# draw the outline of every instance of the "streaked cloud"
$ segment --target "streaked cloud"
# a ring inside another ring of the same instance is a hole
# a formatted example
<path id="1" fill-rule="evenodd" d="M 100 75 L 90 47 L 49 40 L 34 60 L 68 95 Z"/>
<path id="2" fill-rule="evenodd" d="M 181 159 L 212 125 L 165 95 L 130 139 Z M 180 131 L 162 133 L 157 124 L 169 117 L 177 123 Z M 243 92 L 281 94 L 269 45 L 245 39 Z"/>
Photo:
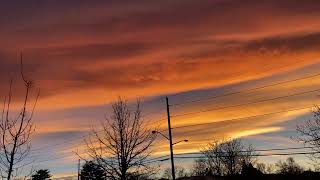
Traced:
<path id="1" fill-rule="evenodd" d="M 0 8 L 0 83 L 0 94 L 3 98 L 8 92 L 8 83 L 11 78 L 15 78 L 15 106 L 19 104 L 22 93 L 18 78 L 19 70 L 19 52 L 23 51 L 26 75 L 35 80 L 35 86 L 41 88 L 41 98 L 39 102 L 35 119 L 37 126 L 34 143 L 43 146 L 48 142 L 85 135 L 92 125 L 104 119 L 104 113 L 110 113 L 110 103 L 120 95 L 132 100 L 141 96 L 146 102 L 144 106 L 145 113 L 156 112 L 147 115 L 145 119 L 151 124 L 161 129 L 166 129 L 164 103 L 159 97 L 169 95 L 171 104 L 188 102 L 188 99 L 206 98 L 230 92 L 238 91 L 315 74 L 319 70 L 320 40 L 320 2 L 312 0 L 255 1 L 251 0 L 204 0 L 200 2 L 194 0 L 132 1 L 96 0 L 92 1 L 78 0 L 37 1 L 31 0 L 17 3 L 13 2 L 3 2 Z M 309 109 L 249 118 L 247 117 L 318 104 L 318 92 L 308 93 L 285 98 L 257 103 L 251 102 L 315 90 L 319 86 L 320 78 L 316 77 L 238 94 L 199 103 L 187 103 L 183 106 L 172 106 L 172 114 L 177 115 L 201 110 L 222 108 L 215 111 L 172 118 L 173 127 L 190 126 L 173 130 L 175 139 L 189 138 L 190 142 L 176 147 L 177 152 L 195 151 L 201 145 L 216 137 L 260 137 L 271 134 L 279 134 L 291 128 L 296 119 L 302 120 L 310 113 Z M 157 146 L 160 154 L 167 151 L 166 142 L 159 139 Z M 73 148 L 63 143 L 56 151 L 63 154 Z M 73 142 L 80 147 L 81 138 Z M 224 108 L 238 104 L 244 104 L 238 107 Z M 61 169 L 56 170 L 62 174 L 67 172 Z M 66 157 L 63 162 L 72 161 Z"/>

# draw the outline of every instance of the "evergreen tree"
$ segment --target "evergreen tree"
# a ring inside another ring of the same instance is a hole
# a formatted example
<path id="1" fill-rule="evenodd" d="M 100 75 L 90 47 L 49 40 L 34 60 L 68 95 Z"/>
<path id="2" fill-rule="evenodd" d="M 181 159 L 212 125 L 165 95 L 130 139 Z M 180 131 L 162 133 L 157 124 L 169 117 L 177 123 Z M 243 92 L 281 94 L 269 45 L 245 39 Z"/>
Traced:
<path id="1" fill-rule="evenodd" d="M 32 178 L 30 179 L 35 180 L 46 180 L 50 178 L 51 176 L 50 171 L 47 169 L 41 169 L 37 171 L 36 172 L 36 173 L 32 175 Z"/>
<path id="2" fill-rule="evenodd" d="M 106 178 L 106 174 L 104 170 L 98 165 L 91 161 L 88 161 L 82 166 L 81 175 L 80 174 L 81 180 L 105 180 Z"/>

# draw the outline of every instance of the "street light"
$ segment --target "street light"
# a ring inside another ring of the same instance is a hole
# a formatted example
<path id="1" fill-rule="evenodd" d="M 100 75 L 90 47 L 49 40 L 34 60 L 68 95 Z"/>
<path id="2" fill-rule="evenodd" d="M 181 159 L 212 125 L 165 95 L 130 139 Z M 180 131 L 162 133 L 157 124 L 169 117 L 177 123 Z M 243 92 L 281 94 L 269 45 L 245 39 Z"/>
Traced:
<path id="1" fill-rule="evenodd" d="M 172 170 L 172 174 L 173 180 L 175 180 L 175 172 L 174 165 L 173 150 L 173 146 L 179 143 L 184 142 L 188 142 L 188 140 L 184 139 L 186 140 L 181 140 L 177 142 L 173 143 L 172 144 L 172 139 L 171 139 L 162 133 L 158 131 L 154 131 L 156 130 L 152 131 L 152 134 L 159 134 L 169 141 L 171 154 L 171 158 Z M 171 138 L 171 134 L 169 132 L 169 134 Z"/>
<path id="2" fill-rule="evenodd" d="M 172 144 L 175 145 L 181 142 L 188 142 L 188 140 L 183 140 L 179 141 Z"/>
<path id="3" fill-rule="evenodd" d="M 158 131 L 154 130 L 153 132 L 152 130 L 152 134 L 157 134 L 157 133 L 161 135 L 168 140 L 170 140 L 167 136 L 162 133 Z"/>
<path id="4" fill-rule="evenodd" d="M 158 131 L 154 131 L 156 130 L 152 131 L 152 134 L 159 134 L 168 140 L 170 140 L 169 137 L 168 137 L 162 133 Z M 179 142 L 172 143 L 172 145 L 175 145 L 181 142 L 188 142 L 188 141 L 186 138 L 185 140 L 177 141 Z"/>

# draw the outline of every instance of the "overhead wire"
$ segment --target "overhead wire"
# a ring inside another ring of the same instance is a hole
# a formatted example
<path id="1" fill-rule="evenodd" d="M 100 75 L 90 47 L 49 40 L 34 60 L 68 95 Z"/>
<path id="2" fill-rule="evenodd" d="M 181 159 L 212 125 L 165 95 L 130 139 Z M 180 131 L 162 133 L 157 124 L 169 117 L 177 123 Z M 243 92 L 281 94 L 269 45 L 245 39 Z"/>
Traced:
<path id="1" fill-rule="evenodd" d="M 316 74 L 285 81 L 280 82 L 261 86 L 249 89 L 242 90 L 215 96 L 209 97 L 205 99 L 198 99 L 181 103 L 176 104 L 172 104 L 169 106 L 179 106 L 184 104 L 206 101 L 218 98 L 237 94 L 248 91 L 252 91 L 279 85 L 293 82 L 320 76 L 320 73 Z M 229 106 L 220 107 L 203 110 L 189 113 L 174 115 L 170 117 L 176 117 L 190 115 L 205 112 L 214 111 L 216 110 L 230 108 L 243 106 L 251 104 L 258 103 L 280 99 L 309 93 L 316 92 L 320 91 L 320 89 L 316 89 L 314 90 L 306 91 L 293 94 L 266 99 L 263 99 L 256 101 Z M 294 111 L 308 109 L 312 107 L 305 107 L 303 108 L 298 108 L 280 111 L 262 114 L 244 117 L 238 118 L 228 119 L 231 120 L 235 120 L 251 118 L 259 117 L 282 113 Z M 78 137 L 74 138 L 52 145 L 44 146 L 30 151 L 35 152 L 62 145 L 68 143 L 74 139 L 85 138 L 90 135 L 83 135 Z M 298 153 L 279 153 L 264 155 L 259 155 L 259 156 L 282 155 L 286 155 L 286 154 L 290 155 L 307 154 L 312 152 L 297 152 Z M 172 129 L 182 128 L 207 124 L 211 124 L 216 122 L 210 122 L 208 123 L 204 123 L 173 127 Z M 66 156 L 58 158 L 54 158 L 42 161 L 43 162 L 69 157 L 71 156 Z M 149 160 L 149 162 L 156 161 L 162 161 L 160 157 Z M 290 149 L 302 149 L 297 147 L 296 147 Z M 149 114 L 153 114 L 158 112 L 152 112 Z M 164 117 L 161 121 L 166 120 Z M 183 157 L 174 157 L 177 158 L 185 158 Z M 320 153 L 318 152 L 313 152 L 314 153 Z M 285 148 L 280 149 L 284 150 Z M 280 150 L 279 148 L 276 150 Z"/>
<path id="2" fill-rule="evenodd" d="M 266 88 L 280 85 L 289 83 L 298 81 L 312 78 L 320 76 L 320 73 L 316 73 L 318 74 L 315 74 L 298 78 L 290 80 L 280 82 L 276 83 L 269 84 L 257 87 L 241 90 L 233 92 L 223 94 L 209 97 L 198 99 L 187 101 L 180 103 L 169 104 L 171 105 L 169 106 L 177 106 L 186 105 L 192 103 L 200 102 L 204 101 L 206 102 L 210 100 L 219 98 L 233 95 L 238 94 L 249 91 L 253 91 Z"/>
<path id="3" fill-rule="evenodd" d="M 319 92 L 320 90 L 320 89 L 313 89 L 315 90 L 306 91 L 290 94 L 288 95 L 275 97 L 266 99 L 262 99 L 254 101 L 253 101 L 246 103 L 239 104 L 228 106 L 219 107 L 215 108 L 211 108 L 203 110 L 201 110 L 193 112 L 180 114 L 170 116 L 173 117 L 187 116 L 189 115 L 203 113 L 207 112 L 220 110 L 224 109 L 231 108 L 239 107 L 249 105 L 260 103 L 277 100 L 285 98 L 297 96 L 301 95 L 306 94 L 317 92 Z"/>
<path id="4" fill-rule="evenodd" d="M 249 116 L 237 118 L 228 119 L 220 120 L 215 122 L 211 122 L 201 123 L 187 125 L 179 126 L 172 127 L 172 129 L 176 129 L 189 127 L 205 125 L 213 124 L 218 122 L 225 121 L 230 121 L 246 119 L 253 118 L 261 117 L 266 116 L 278 114 L 283 113 L 295 111 L 302 110 L 310 109 L 314 106 L 309 106 L 311 107 L 296 108 L 274 112 L 267 113 L 254 115 L 253 116 Z"/>

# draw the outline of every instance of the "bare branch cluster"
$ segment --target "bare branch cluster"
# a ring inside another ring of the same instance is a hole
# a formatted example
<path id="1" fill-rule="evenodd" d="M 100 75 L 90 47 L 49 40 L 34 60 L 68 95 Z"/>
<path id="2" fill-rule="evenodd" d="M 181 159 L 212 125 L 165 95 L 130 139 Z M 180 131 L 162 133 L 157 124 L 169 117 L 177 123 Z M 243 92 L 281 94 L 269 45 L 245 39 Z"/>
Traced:
<path id="1" fill-rule="evenodd" d="M 131 111 L 128 106 L 126 101 L 120 98 L 112 106 L 113 111 L 111 116 L 101 123 L 102 131 L 92 130 L 93 136 L 86 140 L 88 154 L 98 165 L 104 169 L 110 179 L 119 179 L 123 180 L 133 175 L 133 172 L 146 172 L 148 166 L 146 162 L 151 152 L 150 148 L 155 138 L 151 130 L 145 127 L 141 115 L 140 102 L 137 100 L 135 110 Z"/>
<path id="2" fill-rule="evenodd" d="M 10 81 L 9 92 L 4 101 L 3 106 L 0 122 L 0 163 L 1 177 L 9 180 L 16 174 L 18 173 L 18 169 L 24 166 L 23 161 L 26 158 L 30 151 L 31 143 L 31 135 L 35 127 L 32 121 L 36 104 L 39 96 L 39 91 L 31 108 L 29 110 L 30 96 L 31 91 L 32 87 L 32 81 L 26 79 L 23 73 L 22 58 L 21 60 L 21 76 L 24 83 L 25 91 L 21 109 L 16 116 L 12 115 L 13 113 L 12 107 L 13 91 L 12 89 L 13 85 L 13 81 Z"/>
<path id="3" fill-rule="evenodd" d="M 203 148 L 202 153 L 205 155 L 207 164 L 207 174 L 218 175 L 218 176 L 227 175 L 233 175 L 240 174 L 243 165 L 248 165 L 255 164 L 256 160 L 253 147 L 251 145 L 247 146 L 239 139 L 232 139 L 227 140 L 215 140 L 208 144 L 207 146 Z"/>
<path id="4" fill-rule="evenodd" d="M 314 106 L 316 107 L 312 110 L 313 114 L 313 118 L 308 120 L 302 124 L 297 125 L 297 128 L 296 128 L 299 135 L 300 136 L 296 137 L 296 140 L 312 147 L 313 147 L 313 151 L 318 152 L 320 152 L 320 107 L 318 106 Z M 320 157 L 319 154 L 316 153 L 309 156 L 309 157 L 314 163 L 315 168 L 319 168 L 319 162 Z"/>
<path id="5" fill-rule="evenodd" d="M 277 172 L 278 174 L 289 175 L 296 175 L 301 174 L 304 170 L 300 165 L 295 162 L 295 160 L 291 157 L 290 157 L 285 160 L 287 161 L 278 161 L 275 165 L 277 168 Z"/>

